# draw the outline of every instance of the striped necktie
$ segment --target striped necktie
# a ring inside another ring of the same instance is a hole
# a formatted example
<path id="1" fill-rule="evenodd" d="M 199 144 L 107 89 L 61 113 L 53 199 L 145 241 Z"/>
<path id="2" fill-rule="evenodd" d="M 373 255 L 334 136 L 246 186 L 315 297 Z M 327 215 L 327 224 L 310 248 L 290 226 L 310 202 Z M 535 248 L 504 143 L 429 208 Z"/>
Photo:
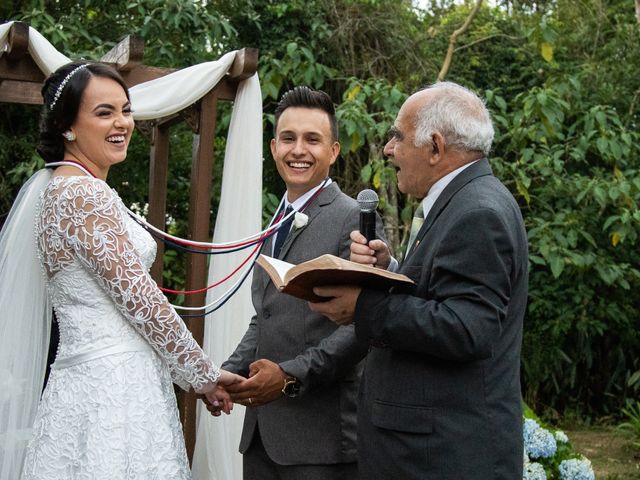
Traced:
<path id="1" fill-rule="evenodd" d="M 409 239 L 407 245 L 407 249 L 404 258 L 406 259 L 413 247 L 413 245 L 419 231 L 424 223 L 425 219 L 424 216 L 423 203 L 421 202 L 414 214 L 411 225 Z"/>

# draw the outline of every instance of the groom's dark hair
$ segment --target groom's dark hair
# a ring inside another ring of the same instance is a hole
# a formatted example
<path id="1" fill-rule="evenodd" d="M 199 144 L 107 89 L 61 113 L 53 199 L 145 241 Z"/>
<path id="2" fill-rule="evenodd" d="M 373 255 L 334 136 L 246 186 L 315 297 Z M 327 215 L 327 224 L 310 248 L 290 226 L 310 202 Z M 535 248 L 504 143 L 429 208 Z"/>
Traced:
<path id="1" fill-rule="evenodd" d="M 281 115 L 287 108 L 294 107 L 298 107 L 314 109 L 319 109 L 327 113 L 330 123 L 332 138 L 333 141 L 338 141 L 338 130 L 334 104 L 329 96 L 326 92 L 319 90 L 314 90 L 306 86 L 297 86 L 283 94 L 275 110 L 275 115 L 274 136 L 276 132 L 279 119 Z"/>

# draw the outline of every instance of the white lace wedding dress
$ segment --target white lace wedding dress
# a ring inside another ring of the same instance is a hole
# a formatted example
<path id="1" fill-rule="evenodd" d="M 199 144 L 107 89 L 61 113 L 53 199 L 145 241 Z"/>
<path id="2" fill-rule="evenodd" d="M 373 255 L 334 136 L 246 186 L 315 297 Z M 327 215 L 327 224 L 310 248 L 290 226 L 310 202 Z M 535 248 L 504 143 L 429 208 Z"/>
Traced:
<path id="1" fill-rule="evenodd" d="M 48 280 L 48 287 L 60 327 L 60 342 L 56 359 L 38 409 L 33 437 L 28 445 L 22 478 L 26 479 L 67 480 L 170 480 L 191 479 L 172 381 L 185 388 L 197 388 L 218 378 L 219 373 L 199 347 L 149 275 L 148 270 L 155 256 L 156 245 L 148 233 L 128 216 L 118 195 L 103 181 L 86 176 L 53 178 L 43 193 L 36 229 L 40 254 Z"/>

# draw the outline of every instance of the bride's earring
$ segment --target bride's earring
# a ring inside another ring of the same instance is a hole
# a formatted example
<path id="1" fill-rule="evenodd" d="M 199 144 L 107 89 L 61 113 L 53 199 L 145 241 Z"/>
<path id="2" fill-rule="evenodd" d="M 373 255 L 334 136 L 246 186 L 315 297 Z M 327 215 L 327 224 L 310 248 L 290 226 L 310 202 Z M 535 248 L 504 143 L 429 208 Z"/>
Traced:
<path id="1" fill-rule="evenodd" d="M 63 131 L 62 135 L 67 141 L 71 142 L 76 140 L 76 136 L 75 133 L 70 130 L 68 130 L 64 132 Z"/>

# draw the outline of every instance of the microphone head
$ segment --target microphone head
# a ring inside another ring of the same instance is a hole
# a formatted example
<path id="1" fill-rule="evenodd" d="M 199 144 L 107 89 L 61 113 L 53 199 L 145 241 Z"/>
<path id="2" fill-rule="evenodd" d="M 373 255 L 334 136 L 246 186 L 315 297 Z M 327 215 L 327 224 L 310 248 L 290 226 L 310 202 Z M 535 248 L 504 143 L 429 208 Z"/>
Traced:
<path id="1" fill-rule="evenodd" d="M 376 192 L 370 189 L 365 189 L 360 192 L 357 196 L 357 201 L 360 207 L 361 211 L 370 212 L 374 211 L 377 207 L 379 200 L 379 198 Z"/>

